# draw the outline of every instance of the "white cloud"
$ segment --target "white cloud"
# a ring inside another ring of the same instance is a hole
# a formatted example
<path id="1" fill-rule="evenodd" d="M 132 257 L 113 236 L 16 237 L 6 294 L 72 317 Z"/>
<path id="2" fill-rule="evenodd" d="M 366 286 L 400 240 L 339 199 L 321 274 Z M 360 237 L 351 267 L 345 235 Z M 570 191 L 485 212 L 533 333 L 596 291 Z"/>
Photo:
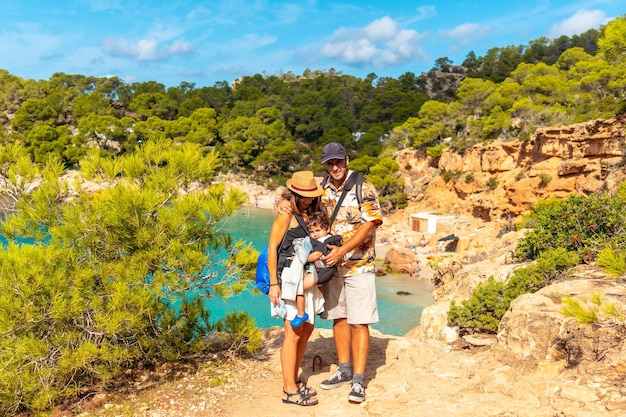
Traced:
<path id="1" fill-rule="evenodd" d="M 555 38 L 562 36 L 562 35 L 571 36 L 576 34 L 580 34 L 590 29 L 595 28 L 607 23 L 610 19 L 606 15 L 604 11 L 598 10 L 590 10 L 582 9 L 563 21 L 555 24 L 549 29 L 548 37 Z"/>
<path id="2" fill-rule="evenodd" d="M 191 43 L 181 40 L 177 40 L 169 45 L 161 45 L 157 39 L 142 39 L 136 42 L 132 42 L 125 39 L 106 38 L 103 42 L 103 49 L 105 53 L 114 57 L 126 58 L 137 61 L 161 61 L 166 60 L 175 55 L 187 55 L 193 52 L 195 48 Z"/>
<path id="3" fill-rule="evenodd" d="M 474 23 L 466 23 L 449 30 L 441 30 L 437 33 L 443 38 L 448 38 L 460 44 L 472 44 L 475 40 L 480 39 L 487 35 L 489 31 L 489 27 Z"/>
<path id="4" fill-rule="evenodd" d="M 371 40 L 387 40 L 393 38 L 398 31 L 398 26 L 396 22 L 392 19 L 386 16 L 381 19 L 376 20 L 364 28 L 365 35 Z"/>
<path id="5" fill-rule="evenodd" d="M 321 50 L 322 55 L 339 60 L 347 64 L 358 66 L 365 66 L 370 65 L 381 68 L 403 64 L 424 58 L 424 54 L 421 48 L 421 43 L 426 37 L 413 30 L 401 29 L 396 21 L 386 16 L 373 22 L 363 28 L 340 28 L 335 31 L 329 41 L 324 44 Z"/>
<path id="6" fill-rule="evenodd" d="M 437 16 L 437 12 L 435 6 L 421 6 L 417 8 L 418 14 L 414 17 L 410 19 L 405 21 L 406 24 L 426 20 L 433 18 Z"/>
<path id="7" fill-rule="evenodd" d="M 175 40 L 173 44 L 164 48 L 166 52 L 172 55 L 185 55 L 189 54 L 193 52 L 195 48 L 192 44 L 186 41 L 180 40 Z"/>

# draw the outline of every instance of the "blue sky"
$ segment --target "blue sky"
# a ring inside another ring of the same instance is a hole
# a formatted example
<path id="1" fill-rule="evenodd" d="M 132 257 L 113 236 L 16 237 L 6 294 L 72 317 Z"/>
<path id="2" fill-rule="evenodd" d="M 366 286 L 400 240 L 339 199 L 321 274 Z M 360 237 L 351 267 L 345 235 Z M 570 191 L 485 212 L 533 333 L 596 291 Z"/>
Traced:
<path id="1" fill-rule="evenodd" d="M 306 70 L 333 70 L 363 78 L 372 72 L 380 77 L 397 77 L 409 71 L 417 75 L 432 68 L 436 58 L 445 57 L 460 65 L 469 51 L 481 57 L 489 48 L 513 45 L 527 45 L 529 41 L 543 36 L 553 39 L 563 35 L 571 36 L 602 25 L 626 13 L 625 0 L 551 0 L 501 1 L 488 0 L 444 1 L 353 0 L 334 1 L 314 0 L 284 1 L 262 0 L 249 1 L 131 0 L 29 0 L 9 1 L 3 0 L 0 16 L 0 68 L 23 78 L 49 79 L 54 72 L 99 76 L 116 75 L 126 82 L 158 81 L 167 87 L 179 85 L 183 81 L 195 83 L 196 87 L 211 86 L 220 81 L 231 82 L 241 76 L 259 74 L 274 75 L 289 72 L 299 75 Z"/>

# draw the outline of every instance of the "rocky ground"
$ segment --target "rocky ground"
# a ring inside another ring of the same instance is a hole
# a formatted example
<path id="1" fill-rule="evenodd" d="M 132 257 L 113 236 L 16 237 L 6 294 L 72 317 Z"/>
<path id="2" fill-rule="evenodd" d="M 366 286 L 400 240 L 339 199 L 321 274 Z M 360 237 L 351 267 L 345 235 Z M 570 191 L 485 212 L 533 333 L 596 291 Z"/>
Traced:
<path id="1" fill-rule="evenodd" d="M 316 330 L 310 342 L 303 368 L 303 375 L 318 391 L 319 405 L 309 407 L 282 404 L 279 353 L 282 332 L 279 327 L 265 330 L 265 349 L 253 358 L 235 361 L 217 369 L 208 362 L 196 373 L 158 384 L 123 397 L 103 396 L 96 398 L 98 408 L 78 413 L 83 416 L 111 416 L 180 417 L 213 416 L 236 417 L 289 415 L 294 416 L 368 416 L 426 417 L 485 416 L 517 417 L 546 416 L 573 417 L 626 416 L 626 404 L 622 398 L 599 398 L 592 388 L 580 382 L 575 372 L 541 369 L 531 373 L 523 373 L 499 361 L 488 348 L 462 348 L 437 342 L 421 342 L 411 337 L 392 337 L 374 333 L 366 376 L 367 398 L 361 405 L 347 402 L 348 385 L 328 392 L 319 389 L 319 382 L 335 369 L 335 357 L 331 331 L 324 329 Z M 94 408 L 94 402 L 82 405 Z"/>

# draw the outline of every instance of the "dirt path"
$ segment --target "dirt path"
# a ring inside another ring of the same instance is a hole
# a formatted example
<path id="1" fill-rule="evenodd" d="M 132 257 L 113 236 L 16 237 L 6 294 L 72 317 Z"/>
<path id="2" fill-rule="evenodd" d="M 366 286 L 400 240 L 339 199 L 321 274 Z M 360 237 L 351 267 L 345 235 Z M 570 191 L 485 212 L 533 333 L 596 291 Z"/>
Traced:
<path id="1" fill-rule="evenodd" d="M 500 363 L 489 350 L 456 350 L 445 344 L 419 341 L 409 338 L 373 334 L 366 378 L 367 400 L 361 404 L 352 404 L 347 401 L 349 385 L 330 391 L 319 390 L 319 382 L 335 369 L 335 357 L 331 331 L 324 329 L 314 330 L 303 365 L 304 376 L 318 391 L 319 404 L 310 408 L 284 404 L 281 400 L 282 383 L 278 356 L 283 331 L 279 328 L 265 329 L 266 347 L 253 359 L 238 361 L 217 369 L 208 363 L 195 374 L 156 385 L 136 395 L 115 400 L 107 398 L 90 412 L 83 412 L 80 416 L 196 417 L 309 416 L 452 417 L 483 416 L 512 417 L 563 416 L 574 417 L 623 416 L 626 411 L 626 404 L 613 403 L 613 409 L 609 409 L 583 386 L 577 385 L 577 375 L 548 369 L 526 374 Z M 313 370 L 313 359 L 318 354 L 323 364 Z"/>

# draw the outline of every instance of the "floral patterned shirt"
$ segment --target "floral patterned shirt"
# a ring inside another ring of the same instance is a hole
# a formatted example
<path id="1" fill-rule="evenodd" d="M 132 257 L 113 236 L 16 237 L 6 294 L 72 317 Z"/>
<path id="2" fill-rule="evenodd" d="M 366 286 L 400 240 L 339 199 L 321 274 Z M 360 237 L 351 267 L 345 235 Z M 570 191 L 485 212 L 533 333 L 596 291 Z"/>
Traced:
<path id="1" fill-rule="evenodd" d="M 362 185 L 362 203 L 360 208 L 356 193 L 356 185 L 348 192 L 339 210 L 331 229 L 332 234 L 341 236 L 344 243 L 350 239 L 365 222 L 373 221 L 376 227 L 382 224 L 383 219 L 376 189 L 371 182 L 365 180 Z M 346 276 L 369 272 L 375 272 L 375 229 L 371 236 L 350 252 L 344 258 L 344 263 L 339 266 L 347 269 Z M 344 188 L 345 182 L 338 189 L 329 181 L 324 187 L 321 202 L 323 207 L 327 209 L 330 218 L 340 198 Z M 346 179 L 354 172 L 349 171 Z"/>

